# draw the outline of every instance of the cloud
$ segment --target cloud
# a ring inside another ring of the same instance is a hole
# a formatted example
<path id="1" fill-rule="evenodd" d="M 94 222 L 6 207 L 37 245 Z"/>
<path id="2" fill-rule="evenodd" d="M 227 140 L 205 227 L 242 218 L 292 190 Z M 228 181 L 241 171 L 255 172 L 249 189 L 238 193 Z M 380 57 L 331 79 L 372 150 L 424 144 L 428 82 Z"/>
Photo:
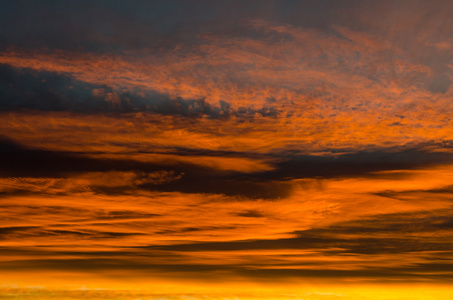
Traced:
<path id="1" fill-rule="evenodd" d="M 181 284 L 192 280 L 190 287 L 217 282 L 247 285 L 261 282 L 273 287 L 304 282 L 375 284 L 402 283 L 451 284 L 452 227 L 452 104 L 451 5 L 444 0 L 428 5 L 422 1 L 263 1 L 258 7 L 250 1 L 205 2 L 162 1 L 123 3 L 118 1 L 29 3 L 7 1 L 0 4 L 0 142 L 0 267 L 6 278 L 20 282 L 34 280 L 38 272 L 49 282 L 61 286 L 72 279 L 99 282 L 145 282 Z M 297 298 L 322 298 L 344 294 L 317 291 Z"/>
<path id="2" fill-rule="evenodd" d="M 336 35 L 317 30 L 285 25 L 275 25 L 261 21 L 248 24 L 254 29 L 268 34 L 261 39 L 250 37 L 225 39 L 210 35 L 192 51 L 176 50 L 154 55 L 139 52 L 112 54 L 57 52 L 47 51 L 5 50 L 0 57 L 2 63 L 26 73 L 35 72 L 36 76 L 14 75 L 16 71 L 4 71 L 8 84 L 3 87 L 7 96 L 4 105 L 7 109 L 29 108 L 45 110 L 58 110 L 104 112 L 112 111 L 123 112 L 146 111 L 160 114 L 185 116 L 186 128 L 204 116 L 215 120 L 202 121 L 210 127 L 224 127 L 227 132 L 249 133 L 254 142 L 265 134 L 268 140 L 280 141 L 273 148 L 310 149 L 376 147 L 447 140 L 451 134 L 450 118 L 444 112 L 450 110 L 449 74 L 447 70 L 439 71 L 427 61 L 410 59 L 409 50 L 379 36 L 342 27 L 335 27 Z M 273 34 L 283 39 L 278 43 L 271 42 Z M 449 65 L 449 58 L 439 64 Z M 205 127 L 193 128 L 203 133 Z M 29 86 L 23 83 L 28 76 Z"/>
<path id="3" fill-rule="evenodd" d="M 451 180 L 451 168 L 445 166 L 414 170 L 382 171 L 376 176 L 312 179 L 291 179 L 292 192 L 276 201 L 233 195 L 149 191 L 138 186 L 134 193 L 107 194 L 89 190 L 41 195 L 36 192 L 32 196 L 10 194 L 2 200 L 1 212 L 6 218 L 0 225 L 2 236 L 2 254 L 7 262 L 3 267 L 10 272 L 27 272 L 40 269 L 78 273 L 83 273 L 94 267 L 101 273 L 135 274 L 136 278 L 183 278 L 189 275 L 200 280 L 208 280 L 212 274 L 220 274 L 218 278 L 247 278 L 251 281 L 306 278 L 333 279 L 344 280 L 349 279 L 382 282 L 393 280 L 396 273 L 402 281 L 430 281 L 447 282 L 450 275 L 447 260 L 451 253 L 451 206 L 449 184 Z M 132 183 L 138 178 L 136 173 L 109 172 L 105 173 L 86 173 L 63 179 L 68 183 L 114 187 Z M 26 185 L 47 186 L 45 179 L 29 180 L 25 178 L 6 182 L 3 186 Z M 392 172 L 405 173 L 405 176 L 394 176 Z"/>
<path id="4" fill-rule="evenodd" d="M 131 145 L 130 151 L 119 152 L 113 151 L 102 152 L 92 151 L 88 152 L 70 151 L 56 151 L 36 148 L 21 145 L 9 139 L 3 138 L 0 142 L 0 149 L 3 161 L 3 172 L 8 175 L 19 174 L 23 176 L 29 174 L 58 174 L 84 172 L 119 170 L 131 170 L 156 171 L 156 168 L 176 168 L 182 170 L 198 169 L 207 172 L 210 168 L 220 173 L 239 172 L 244 173 L 265 172 L 273 169 L 272 158 L 266 159 L 254 159 L 247 156 L 241 157 L 236 153 L 220 152 L 190 151 L 190 149 L 153 149 L 154 151 L 142 151 L 139 145 Z M 165 176 L 171 174 L 163 171 L 159 175 Z M 147 180 L 142 177 L 141 184 L 146 184 Z M 159 177 L 158 173 L 154 173 L 153 177 Z M 148 176 L 151 184 L 151 177 Z"/>

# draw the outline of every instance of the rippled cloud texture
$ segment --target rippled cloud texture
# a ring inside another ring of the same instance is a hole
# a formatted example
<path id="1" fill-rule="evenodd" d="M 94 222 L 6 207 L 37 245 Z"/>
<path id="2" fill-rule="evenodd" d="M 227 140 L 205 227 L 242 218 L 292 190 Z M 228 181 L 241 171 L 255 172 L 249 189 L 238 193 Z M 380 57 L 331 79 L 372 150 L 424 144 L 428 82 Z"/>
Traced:
<path id="1" fill-rule="evenodd" d="M 259 295 L 264 289 L 277 288 L 274 298 L 332 299 L 341 297 L 363 299 L 444 299 L 450 292 L 443 288 L 453 284 L 453 18 L 453 5 L 448 1 L 149 1 L 98 1 L 3 1 L 0 5 L 0 254 L 1 293 L 8 299 L 23 297 L 71 299 L 118 297 L 122 298 L 197 299 L 264 299 L 272 294 Z M 158 293 L 150 296 L 135 289 Z M 416 293 L 413 286 L 428 288 Z"/>

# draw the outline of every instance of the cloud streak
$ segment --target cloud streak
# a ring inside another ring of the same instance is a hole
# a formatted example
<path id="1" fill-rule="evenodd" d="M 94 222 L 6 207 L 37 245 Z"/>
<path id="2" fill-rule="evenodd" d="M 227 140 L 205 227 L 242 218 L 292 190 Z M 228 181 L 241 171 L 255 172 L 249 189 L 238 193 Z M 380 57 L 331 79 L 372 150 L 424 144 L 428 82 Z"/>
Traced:
<path id="1" fill-rule="evenodd" d="M 280 294 L 281 298 L 327 299 L 343 297 L 372 300 L 370 293 L 355 294 L 345 287 L 386 290 L 395 286 L 406 292 L 412 283 L 435 287 L 451 285 L 452 254 L 452 109 L 452 5 L 445 0 L 430 4 L 420 1 L 262 1 L 259 7 L 251 1 L 229 1 L 213 3 L 202 1 L 135 1 L 131 3 L 103 1 L 52 2 L 6 1 L 0 5 L 0 101 L 0 268 L 4 282 L 21 285 L 5 292 L 11 298 L 20 293 L 43 298 L 58 294 L 62 297 L 121 297 L 179 299 L 186 297 L 231 298 L 233 288 L 253 291 L 236 297 L 266 299 L 271 293 L 259 296 L 254 287 L 278 289 L 314 285 L 345 288 L 346 292 L 337 290 L 297 292 L 292 296 Z M 68 284 L 84 284 L 88 281 L 99 287 L 123 286 L 128 292 L 75 292 Z M 149 296 L 130 290 L 151 284 L 163 291 Z M 208 296 L 196 290 L 203 286 L 227 292 Z M 32 281 L 52 288 L 39 290 L 22 287 Z M 184 291 L 180 294 L 170 293 L 176 285 Z"/>

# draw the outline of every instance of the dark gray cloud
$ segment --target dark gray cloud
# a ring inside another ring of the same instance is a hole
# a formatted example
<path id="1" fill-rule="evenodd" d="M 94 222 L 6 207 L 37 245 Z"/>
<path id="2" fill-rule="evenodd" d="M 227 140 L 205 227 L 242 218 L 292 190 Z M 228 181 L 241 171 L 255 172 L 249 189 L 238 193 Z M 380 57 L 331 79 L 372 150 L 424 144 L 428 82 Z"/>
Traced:
<path id="1" fill-rule="evenodd" d="M 0 227 L 0 238 L 3 240 L 15 240 L 27 238 L 38 238 L 61 237 L 68 239 L 76 238 L 96 240 L 99 239 L 107 239 L 120 238 L 130 236 L 144 235 L 144 233 L 138 232 L 123 232 L 101 231 L 82 229 L 79 230 L 75 229 L 71 230 L 59 229 L 53 229 L 45 227 L 37 226 L 15 226 L 11 227 Z"/>
<path id="2" fill-rule="evenodd" d="M 180 162 L 173 164 L 154 162 L 142 162 L 131 159 L 111 159 L 88 157 L 86 153 L 59 152 L 30 148 L 4 138 L 0 143 L 0 173 L 2 177 L 47 177 L 62 178 L 87 172 L 132 171 L 146 173 L 160 171 L 171 172 L 171 174 L 181 174 L 177 180 L 171 180 L 159 183 L 138 181 L 130 185 L 114 186 L 92 185 L 92 190 L 98 193 L 111 194 L 120 194 L 132 192 L 137 189 L 168 191 L 178 191 L 188 193 L 216 193 L 253 198 L 269 198 L 274 199 L 287 197 L 292 193 L 294 186 L 290 179 L 352 177 L 357 176 L 383 178 L 397 175 L 373 174 L 379 171 L 415 169 L 432 165 L 453 163 L 453 155 L 445 152 L 427 152 L 417 148 L 397 151 L 393 149 L 345 154 L 334 156 L 289 155 L 285 156 L 264 156 L 275 162 L 275 169 L 270 171 L 261 171 L 251 174 L 243 174 L 231 171 L 224 171 L 198 165 L 195 157 L 193 164 Z M 215 157 L 249 157 L 253 158 L 253 154 L 217 151 L 200 151 L 188 150 L 181 148 L 172 153 L 183 156 L 209 155 Z M 30 191 L 17 189 L 8 192 L 14 194 L 26 194 Z M 390 195 L 392 191 L 383 191 L 383 196 Z"/>
<path id="3" fill-rule="evenodd" d="M 248 210 L 246 211 L 240 212 L 236 214 L 237 216 L 253 218 L 262 218 L 266 216 L 260 212 L 256 210 Z"/>
<path id="4" fill-rule="evenodd" d="M 176 251 L 224 251 L 270 249 L 297 249 L 301 250 L 320 249 L 339 249 L 330 251 L 336 254 L 342 253 L 347 254 L 400 254 L 424 251 L 451 251 L 453 244 L 452 240 L 448 238 L 440 238 L 436 235 L 430 236 L 424 233 L 445 230 L 444 234 L 449 237 L 453 236 L 451 210 L 443 211 L 417 212 L 413 213 L 376 215 L 372 218 L 340 223 L 324 228 L 317 228 L 296 232 L 297 237 L 272 240 L 254 240 L 223 242 L 196 243 L 154 247 L 150 245 L 149 249 L 162 249 Z"/>
<path id="5" fill-rule="evenodd" d="M 369 151 L 362 151 L 351 153 L 325 156 L 307 155 L 293 155 L 289 153 L 285 156 L 280 157 L 282 162 L 277 162 L 275 170 L 258 175 L 264 178 L 313 178 L 317 177 L 328 178 L 353 176 L 386 177 L 396 176 L 399 174 L 372 174 L 375 172 L 393 170 L 407 170 L 425 167 L 440 164 L 449 164 L 453 163 L 453 154 L 446 152 L 433 152 L 424 150 L 424 145 L 412 147 L 391 148 Z M 336 150 L 330 149 L 334 154 Z"/>
<path id="6" fill-rule="evenodd" d="M 448 275 L 451 275 L 453 265 L 449 264 L 444 265 L 440 264 L 421 264 L 413 267 L 391 268 L 373 268 L 358 270 L 342 270 L 320 269 L 283 269 L 279 268 L 259 269 L 251 269 L 241 270 L 240 273 L 254 278 L 260 278 L 270 280 L 275 280 L 275 278 L 322 278 L 329 279 L 352 278 L 356 279 L 371 278 L 379 282 L 384 282 L 388 281 L 394 283 L 395 281 L 406 282 L 413 282 L 429 280 L 435 280 L 442 283 L 452 282 Z M 442 272 L 448 272 L 446 277 Z"/>
<path id="7" fill-rule="evenodd" d="M 80 1 L 70 0 L 60 1 L 48 0 L 30 1 L 22 0 L 18 1 L 8 0 L 1 3 L 1 39 L 3 43 L 36 46 L 77 49 L 84 48 L 111 50 L 145 46 L 149 49 L 170 42 L 188 42 L 198 34 L 213 32 L 234 35 L 251 33 L 244 30 L 247 20 L 264 19 L 274 22 L 282 22 L 298 26 L 329 30 L 333 25 L 346 26 L 369 31 L 389 33 L 392 28 L 394 35 L 402 35 L 405 42 L 409 37 L 403 35 L 414 31 L 431 30 L 436 29 L 439 33 L 448 34 L 450 8 L 448 0 L 441 0 L 428 4 L 422 0 L 409 1 L 372 1 L 348 0 L 339 2 L 334 0 L 311 0 L 307 1 L 287 0 L 262 0 L 258 6 L 253 0 L 242 1 L 232 0 L 217 2 L 201 0 L 190 1 L 176 0 L 130 1 L 126 4 L 122 1 L 112 0 Z"/>
<path id="8" fill-rule="evenodd" d="M 11 271 L 33 271 L 45 269 L 50 270 L 59 270 L 83 272 L 94 269 L 100 272 L 122 271 L 125 277 L 130 272 L 138 272 L 151 275 L 158 274 L 162 277 L 182 278 L 196 274 L 198 280 L 222 280 L 237 276 L 252 278 L 256 280 L 267 280 L 305 278 L 329 279 L 352 278 L 361 279 L 366 278 L 384 282 L 388 280 L 392 281 L 399 280 L 403 282 L 413 282 L 429 280 L 435 280 L 439 282 L 451 282 L 452 265 L 449 261 L 444 264 L 435 262 L 418 263 L 411 266 L 395 267 L 378 267 L 355 269 L 330 269 L 321 267 L 314 262 L 310 263 L 300 264 L 298 268 L 291 269 L 279 268 L 283 265 L 276 265 L 274 269 L 271 264 L 265 269 L 257 268 L 253 265 L 227 264 L 164 263 L 165 260 L 184 258 L 177 255 L 160 256 L 163 263 L 147 262 L 144 255 L 141 260 L 137 261 L 137 253 L 119 251 L 115 252 L 96 253 L 96 257 L 90 257 L 93 253 L 64 252 L 65 255 L 86 255 L 85 258 L 48 259 L 43 255 L 41 259 L 8 261 L 1 265 L 0 269 Z M 123 258 L 110 258 L 116 254 Z M 59 252 L 51 252 L 51 257 Z M 211 274 L 216 274 L 214 279 Z M 38 252 L 33 254 L 38 256 Z M 104 253 L 105 258 L 101 257 Z"/>
<path id="9" fill-rule="evenodd" d="M 119 91 L 105 85 L 97 85 L 75 80 L 68 74 L 61 74 L 53 72 L 14 68 L 8 65 L 0 64 L 0 111 L 30 110 L 47 111 L 69 111 L 81 113 L 105 113 L 112 112 L 125 113 L 146 111 L 166 115 L 176 115 L 196 118 L 204 116 L 223 119 L 233 116 L 246 118 L 258 114 L 268 117 L 275 117 L 278 113 L 277 109 L 269 104 L 257 109 L 244 107 L 233 110 L 228 102 L 221 100 L 218 106 L 210 104 L 204 99 L 184 99 L 180 97 L 172 98 L 167 95 L 155 92 L 137 93 L 133 91 Z"/>
<path id="10" fill-rule="evenodd" d="M 272 19 L 276 21 L 284 20 L 308 26 L 325 27 L 333 18 L 340 19 L 336 11 L 345 6 L 333 1 L 269 1 L 261 1 L 258 7 L 254 1 L 238 1 L 234 0 L 215 2 L 201 0 L 188 2 L 184 1 L 131 1 L 126 4 L 121 1 L 51 1 L 3 1 L 1 5 L 0 41 L 5 45 L 14 45 L 33 48 L 38 47 L 82 51 L 116 51 L 145 48 L 149 50 L 165 50 L 181 44 L 189 45 L 196 42 L 198 35 L 211 33 L 234 36 L 250 33 L 247 29 L 247 22 L 254 19 Z M 352 1 L 348 6 L 359 1 Z"/>
<path id="11" fill-rule="evenodd" d="M 93 191 L 108 194 L 115 194 L 128 193 L 138 188 L 145 189 L 167 191 L 179 191 L 193 193 L 217 193 L 229 195 L 242 195 L 246 197 L 261 198 L 275 198 L 287 196 L 292 188 L 290 184 L 285 182 L 265 182 L 251 178 L 243 178 L 235 172 L 220 171 L 198 165 L 195 158 L 193 164 L 187 163 L 179 163 L 169 166 L 165 163 L 150 163 L 121 159 L 99 159 L 87 157 L 82 153 L 72 153 L 33 149 L 25 147 L 9 140 L 3 139 L 0 143 L 0 174 L 4 177 L 65 177 L 86 172 L 131 171 L 151 172 L 160 171 L 168 171 L 177 174 L 184 174 L 181 179 L 174 182 L 162 183 L 157 187 L 155 183 L 139 183 L 135 185 L 114 187 L 110 186 L 92 186 Z M 17 194 L 17 189 L 11 192 Z M 28 193 L 25 189 L 22 193 Z"/>

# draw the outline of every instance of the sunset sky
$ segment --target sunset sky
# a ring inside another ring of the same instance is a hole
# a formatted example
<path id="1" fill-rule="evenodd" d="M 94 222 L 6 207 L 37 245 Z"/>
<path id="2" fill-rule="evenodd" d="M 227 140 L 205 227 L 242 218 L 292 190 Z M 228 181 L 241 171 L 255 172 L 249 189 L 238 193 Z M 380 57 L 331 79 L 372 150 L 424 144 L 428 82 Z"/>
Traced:
<path id="1" fill-rule="evenodd" d="M 453 3 L 449 0 L 210 0 L 167 0 L 135 1 L 105 0 L 2 0 L 0 10 L 0 299 L 283 299 L 288 300 L 349 299 L 453 299 Z"/>

